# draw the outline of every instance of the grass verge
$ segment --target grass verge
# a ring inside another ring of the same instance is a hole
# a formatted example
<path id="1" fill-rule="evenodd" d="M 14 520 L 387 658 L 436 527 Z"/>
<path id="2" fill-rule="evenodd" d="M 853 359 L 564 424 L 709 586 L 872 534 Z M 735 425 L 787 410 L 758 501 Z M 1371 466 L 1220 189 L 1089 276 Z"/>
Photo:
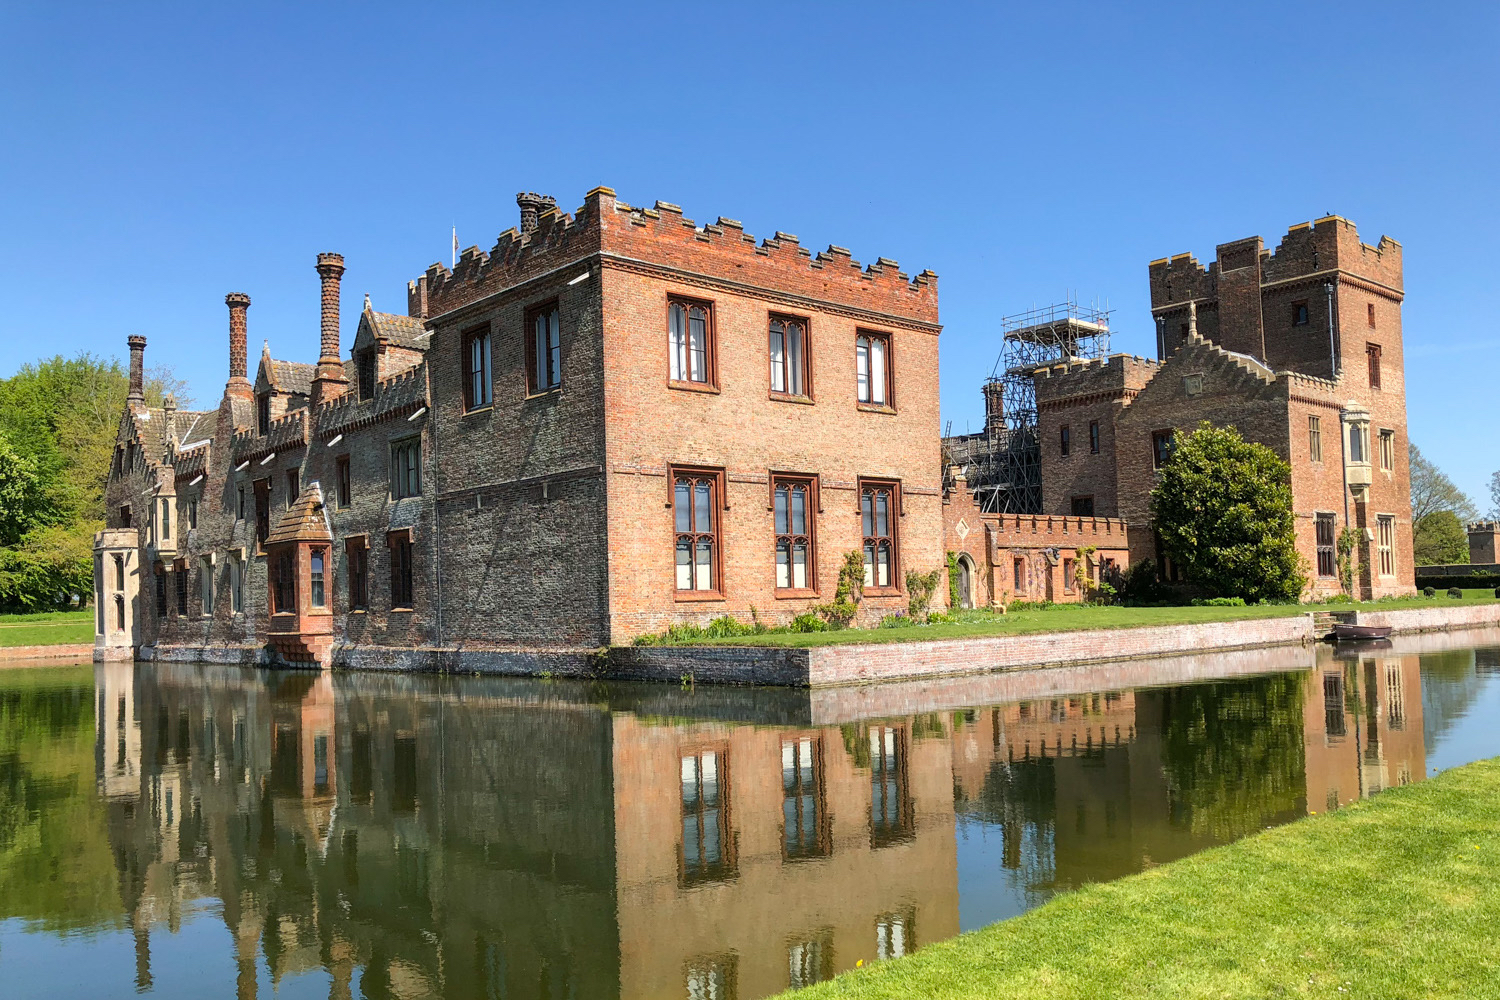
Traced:
<path id="1" fill-rule="evenodd" d="M 960 612 L 958 622 L 885 628 L 862 628 L 823 632 L 751 634 L 678 643 L 682 645 L 709 645 L 807 647 L 854 643 L 881 643 L 998 636 L 1091 629 L 1118 629 L 1147 626 L 1236 621 L 1296 616 L 1316 610 L 1341 611 L 1385 611 L 1497 603 L 1492 590 L 1466 590 L 1463 599 L 1440 597 L 1354 604 L 1322 605 L 1260 605 L 1244 607 L 1135 607 L 1070 604 L 1017 610 L 1001 615 L 984 610 Z"/>
<path id="2" fill-rule="evenodd" d="M 871 966 L 795 994 L 797 1000 L 958 1000 L 1165 997 L 1180 998 L 1319 997 L 1338 998 L 1494 997 L 1500 994 L 1500 954 L 1493 942 L 1500 919 L 1500 762 L 1499 758 L 1455 769 L 1327 815 L 1315 816 L 1115 882 L 1085 887 L 1023 916 L 923 949 L 911 957 Z"/>
<path id="3" fill-rule="evenodd" d="M 94 639 L 94 611 L 87 610 L 74 612 L 59 612 L 28 615 L 0 615 L 0 647 L 92 643 Z"/>

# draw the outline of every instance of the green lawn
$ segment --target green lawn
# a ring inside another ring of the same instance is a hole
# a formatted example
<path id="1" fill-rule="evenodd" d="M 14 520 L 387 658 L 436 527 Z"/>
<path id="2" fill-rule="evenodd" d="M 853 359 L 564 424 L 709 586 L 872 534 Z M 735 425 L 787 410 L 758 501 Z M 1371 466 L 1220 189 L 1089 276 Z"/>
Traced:
<path id="1" fill-rule="evenodd" d="M 1500 996 L 1500 954 L 1494 932 L 1500 925 L 1500 758 L 1466 766 L 1327 815 L 1310 817 L 1128 878 L 1071 892 L 1026 915 L 920 950 L 912 957 L 867 967 L 795 994 L 797 1000 L 990 1000 L 1069 1000 L 1073 998 L 1262 998 L 1267 997 L 1468 998 Z"/>
<path id="2" fill-rule="evenodd" d="M 0 647 L 92 643 L 94 639 L 94 610 L 72 612 L 58 612 L 29 615 L 0 615 Z"/>
<path id="3" fill-rule="evenodd" d="M 827 632 L 754 634 L 713 639 L 700 639 L 679 643 L 685 645 L 753 645 L 803 647 L 851 643 L 878 643 L 980 637 L 1100 628 L 1104 629 L 1272 618 L 1300 615 L 1311 611 L 1390 610 L 1497 602 L 1492 590 L 1466 590 L 1462 600 L 1442 596 L 1390 602 L 1334 605 L 1281 605 L 1238 607 L 1128 607 L 1109 605 L 1060 605 L 1024 610 L 1013 609 L 1003 616 L 985 610 L 961 612 L 959 621 L 932 625 L 916 625 L 897 628 L 854 629 Z"/>

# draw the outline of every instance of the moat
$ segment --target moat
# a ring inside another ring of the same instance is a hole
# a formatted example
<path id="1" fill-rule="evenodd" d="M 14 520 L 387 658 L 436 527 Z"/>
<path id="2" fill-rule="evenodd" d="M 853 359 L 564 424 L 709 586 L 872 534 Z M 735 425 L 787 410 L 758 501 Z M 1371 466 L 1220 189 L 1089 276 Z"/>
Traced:
<path id="1" fill-rule="evenodd" d="M 736 689 L 396 674 L 288 672 L 192 664 L 122 663 L 0 670 L 0 978 L 5 995 L 39 997 L 191 996 L 757 999 L 1022 913 L 1084 883 L 1114 879 L 1500 751 L 1500 629 L 1397 638 L 1389 648 L 1280 648 L 1167 660 L 1091 668 L 1086 675 L 1055 671 L 828 690 Z"/>

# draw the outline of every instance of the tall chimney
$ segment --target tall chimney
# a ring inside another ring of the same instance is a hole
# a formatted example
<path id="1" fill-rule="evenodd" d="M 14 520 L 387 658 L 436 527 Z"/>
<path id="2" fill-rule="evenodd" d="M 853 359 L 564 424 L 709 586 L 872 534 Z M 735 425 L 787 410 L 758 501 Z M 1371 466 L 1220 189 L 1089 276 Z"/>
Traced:
<path id="1" fill-rule="evenodd" d="M 143 358 L 147 339 L 141 335 L 132 335 L 127 338 L 130 356 L 128 403 L 144 407 L 144 371 Z"/>
<path id="2" fill-rule="evenodd" d="M 336 253 L 319 253 L 316 268 L 321 278 L 321 354 L 317 364 L 313 381 L 311 404 L 314 408 L 324 402 L 339 398 L 347 389 L 348 381 L 340 356 L 339 336 L 340 310 L 340 279 L 345 270 L 343 256 Z"/>
<path id="3" fill-rule="evenodd" d="M 252 396 L 247 374 L 247 310 L 251 303 L 250 297 L 244 293 L 230 293 L 224 298 L 230 314 L 229 331 L 229 376 L 226 393 L 248 399 Z"/>
<path id="4" fill-rule="evenodd" d="M 1003 391 L 1003 384 L 996 379 L 985 383 L 983 390 L 985 401 L 985 434 L 992 437 L 1003 432 L 1005 428 L 1005 421 Z"/>

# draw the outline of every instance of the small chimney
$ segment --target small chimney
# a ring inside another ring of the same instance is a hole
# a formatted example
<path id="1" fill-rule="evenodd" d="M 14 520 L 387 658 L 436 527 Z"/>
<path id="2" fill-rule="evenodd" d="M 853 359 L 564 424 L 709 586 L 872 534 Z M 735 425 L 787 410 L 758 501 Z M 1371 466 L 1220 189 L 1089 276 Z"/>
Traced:
<path id="1" fill-rule="evenodd" d="M 1003 384 L 997 380 L 986 382 L 983 388 L 985 403 L 985 434 L 993 437 L 1005 431 L 1005 418 L 1003 392 Z"/>
<path id="2" fill-rule="evenodd" d="M 313 407 L 340 397 L 347 388 L 348 381 L 340 356 L 340 281 L 345 269 L 342 255 L 335 253 L 320 253 L 317 257 L 316 269 L 321 279 L 321 352 L 313 379 L 311 403 Z"/>
<path id="3" fill-rule="evenodd" d="M 128 403 L 144 406 L 144 352 L 147 341 L 143 335 L 132 335 L 127 338 L 130 355 Z"/>
<path id="4" fill-rule="evenodd" d="M 230 293 L 224 298 L 229 310 L 229 392 L 248 396 L 249 384 L 247 373 L 247 311 L 251 301 L 246 293 Z"/>
<path id="5" fill-rule="evenodd" d="M 556 207 L 555 197 L 529 192 L 518 193 L 516 198 L 520 211 L 520 229 L 523 242 L 528 240 L 537 227 L 539 216 L 542 212 Z"/>

